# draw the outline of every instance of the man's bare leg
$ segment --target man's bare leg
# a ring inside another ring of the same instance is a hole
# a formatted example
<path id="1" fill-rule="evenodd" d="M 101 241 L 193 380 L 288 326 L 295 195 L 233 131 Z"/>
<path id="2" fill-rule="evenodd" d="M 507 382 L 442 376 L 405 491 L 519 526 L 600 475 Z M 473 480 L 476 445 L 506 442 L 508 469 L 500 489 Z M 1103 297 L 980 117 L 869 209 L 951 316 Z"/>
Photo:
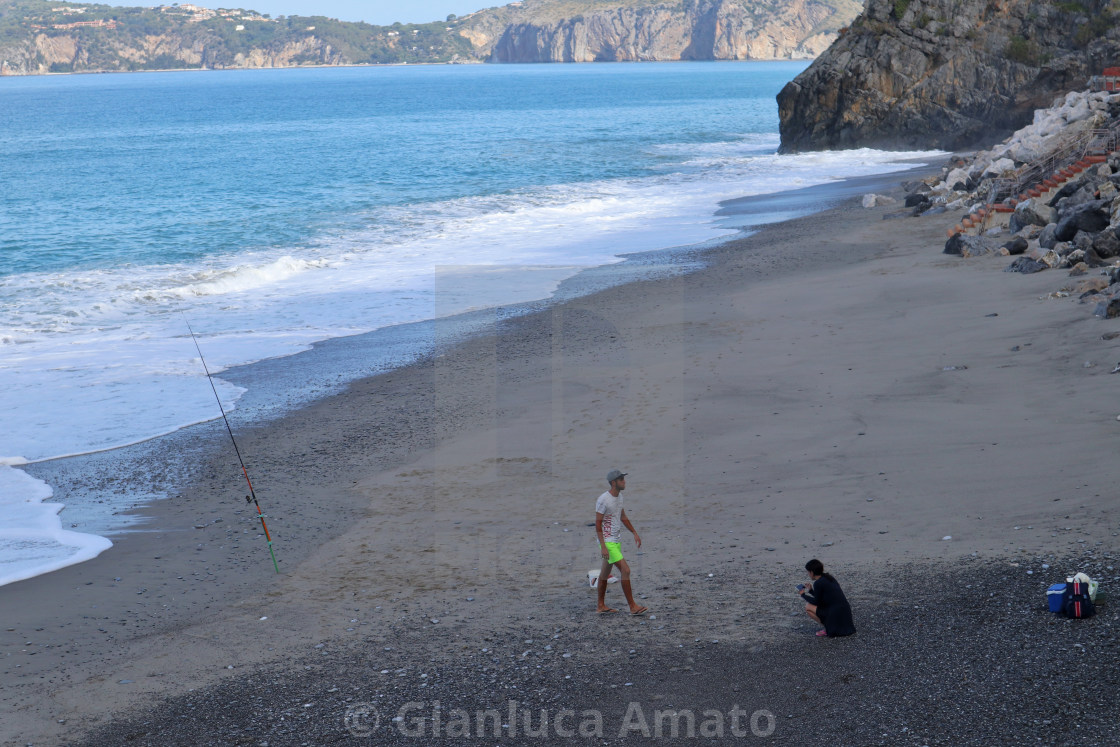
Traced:
<path id="1" fill-rule="evenodd" d="M 637 603 L 634 598 L 631 585 L 629 567 L 625 560 L 620 560 L 617 564 L 621 574 L 621 585 L 632 615 L 637 615 L 648 611 L 648 608 Z"/>
<path id="2" fill-rule="evenodd" d="M 617 612 L 617 610 L 607 606 L 605 602 L 605 596 L 607 585 L 607 581 L 612 565 L 606 559 L 602 560 L 597 587 L 598 597 L 597 610 L 600 614 Z"/>

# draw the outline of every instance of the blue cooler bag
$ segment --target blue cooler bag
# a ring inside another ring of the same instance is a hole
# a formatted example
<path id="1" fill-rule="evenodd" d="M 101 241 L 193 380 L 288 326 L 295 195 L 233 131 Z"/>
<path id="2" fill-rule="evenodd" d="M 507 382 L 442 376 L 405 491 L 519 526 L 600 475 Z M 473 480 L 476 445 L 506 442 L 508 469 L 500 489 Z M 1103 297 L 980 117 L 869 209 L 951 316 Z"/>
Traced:
<path id="1" fill-rule="evenodd" d="M 1047 598 L 1049 610 L 1054 613 L 1059 613 L 1061 609 L 1063 594 L 1066 588 L 1066 583 L 1059 583 L 1050 585 L 1047 591 Z"/>

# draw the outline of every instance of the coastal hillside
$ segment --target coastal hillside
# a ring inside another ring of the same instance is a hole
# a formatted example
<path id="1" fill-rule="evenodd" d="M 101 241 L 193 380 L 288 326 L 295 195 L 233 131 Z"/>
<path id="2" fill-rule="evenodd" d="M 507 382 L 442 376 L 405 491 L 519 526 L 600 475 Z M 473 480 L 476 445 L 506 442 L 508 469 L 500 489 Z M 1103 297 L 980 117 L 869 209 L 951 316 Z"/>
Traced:
<path id="1" fill-rule="evenodd" d="M 277 18 L 245 9 L 212 9 L 190 4 L 138 7 L 50 2 L 39 0 L 0 0 L 0 74 L 9 75 L 79 72 L 104 72 L 167 69 L 213 69 L 456 61 L 476 58 L 469 40 L 450 31 L 447 22 L 382 27 L 321 17 L 281 16 Z"/>
<path id="2" fill-rule="evenodd" d="M 783 152 L 868 146 L 904 148 L 960 148 L 995 141 L 1030 122 L 1035 109 L 1043 108 L 1070 90 L 1086 89 L 1089 77 L 1120 61 L 1120 3 L 1107 0 L 869 0 L 863 12 L 823 55 L 778 94 Z"/>
<path id="3" fill-rule="evenodd" d="M 575 3 L 562 0 L 526 0 L 482 13 L 472 20 L 469 32 L 480 52 L 494 62 L 585 62 L 598 61 L 750 59 L 761 60 L 812 58 L 824 51 L 861 9 L 857 0 L 758 0 L 610 1 Z"/>
<path id="4" fill-rule="evenodd" d="M 527 0 L 429 23 L 384 26 L 340 21 L 320 16 L 280 16 L 276 18 L 247 9 L 211 9 L 191 4 L 133 7 L 24 0 L 0 0 L 0 75 L 176 69 L 212 69 L 375 64 L 485 62 L 587 62 L 592 61 L 746 59 L 762 60 L 812 58 L 827 48 L 842 27 L 860 12 L 857 0 Z"/>

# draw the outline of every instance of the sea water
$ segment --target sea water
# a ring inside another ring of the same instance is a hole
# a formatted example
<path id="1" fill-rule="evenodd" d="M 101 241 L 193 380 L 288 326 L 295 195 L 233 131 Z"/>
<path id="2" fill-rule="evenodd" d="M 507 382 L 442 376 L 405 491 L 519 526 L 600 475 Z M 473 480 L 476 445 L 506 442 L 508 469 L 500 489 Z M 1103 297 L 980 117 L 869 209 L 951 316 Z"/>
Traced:
<path id="1" fill-rule="evenodd" d="M 917 155 L 866 150 L 779 156 L 775 95 L 806 63 L 671 63 L 578 65 L 383 67 L 0 78 L 0 474 L 0 584 L 91 558 L 111 545 L 104 537 L 64 530 L 50 486 L 18 469 L 21 464 L 131 445 L 220 415 L 187 324 L 196 334 L 224 407 L 234 409 L 244 390 L 220 378 L 228 367 L 289 355 L 320 341 L 484 307 L 548 298 L 565 278 L 631 253 L 708 242 L 736 231 L 713 215 L 721 200 L 910 167 L 900 161 Z"/>

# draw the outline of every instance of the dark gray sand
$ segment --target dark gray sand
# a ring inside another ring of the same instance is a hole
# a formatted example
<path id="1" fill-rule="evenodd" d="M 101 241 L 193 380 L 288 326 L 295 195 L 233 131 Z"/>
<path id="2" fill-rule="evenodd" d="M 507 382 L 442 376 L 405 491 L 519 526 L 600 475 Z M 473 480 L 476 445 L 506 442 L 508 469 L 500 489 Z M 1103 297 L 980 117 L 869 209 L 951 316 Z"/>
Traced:
<path id="1" fill-rule="evenodd" d="M 770 604 L 770 614 L 796 616 L 790 634 L 766 646 L 704 637 L 673 642 L 656 633 L 657 621 L 618 615 L 589 618 L 586 601 L 578 598 L 548 615 L 512 616 L 491 635 L 417 616 L 380 625 L 375 615 L 355 641 L 321 643 L 298 658 L 177 697 L 96 731 L 81 745 L 267 745 L 516 743 L 535 744 L 676 742 L 869 745 L 1120 744 L 1115 697 L 1120 681 L 1116 650 L 1120 613 L 1104 605 L 1095 618 L 1076 622 L 1051 614 L 1040 603 L 1039 583 L 1013 566 L 970 560 L 949 569 L 907 564 L 879 577 L 854 573 L 841 579 L 851 588 L 858 633 L 852 637 L 820 640 L 811 621 L 794 612 L 790 597 Z M 678 594 L 695 603 L 699 617 L 710 604 L 738 604 L 749 579 L 739 575 L 650 590 L 657 596 Z M 1063 564 L 1112 578 L 1102 559 L 1083 558 Z M 756 610 L 738 623 L 746 630 L 756 623 L 757 604 L 743 604 Z"/>

